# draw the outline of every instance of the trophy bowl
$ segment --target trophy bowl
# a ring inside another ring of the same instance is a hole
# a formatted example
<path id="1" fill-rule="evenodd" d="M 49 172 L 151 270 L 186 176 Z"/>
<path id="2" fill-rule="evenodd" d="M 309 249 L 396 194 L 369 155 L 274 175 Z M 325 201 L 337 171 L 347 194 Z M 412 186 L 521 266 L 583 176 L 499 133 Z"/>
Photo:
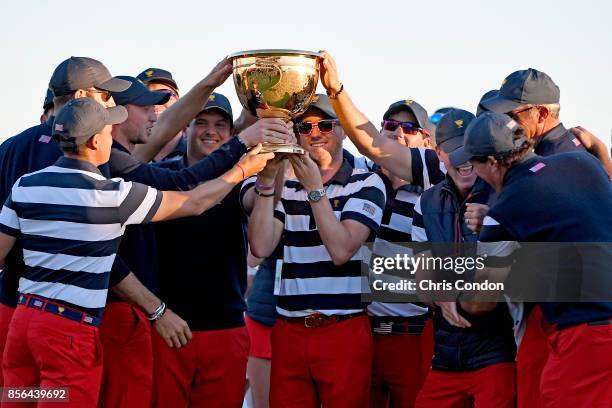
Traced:
<path id="1" fill-rule="evenodd" d="M 236 92 L 242 106 L 252 114 L 260 118 L 281 118 L 288 121 L 304 113 L 313 100 L 317 86 L 319 74 L 320 54 L 308 51 L 277 49 L 266 49 L 237 52 L 228 56 L 233 65 L 233 76 Z M 268 144 L 263 146 L 265 151 L 280 151 L 288 153 L 304 153 L 299 146 L 289 145 L 276 145 Z"/>

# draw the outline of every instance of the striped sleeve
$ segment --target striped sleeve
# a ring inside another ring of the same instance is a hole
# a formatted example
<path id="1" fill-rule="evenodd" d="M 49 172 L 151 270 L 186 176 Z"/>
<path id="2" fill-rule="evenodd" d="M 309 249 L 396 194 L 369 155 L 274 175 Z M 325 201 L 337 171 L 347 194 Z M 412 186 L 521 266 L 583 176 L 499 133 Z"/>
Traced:
<path id="1" fill-rule="evenodd" d="M 513 261 L 514 253 L 520 246 L 514 239 L 511 233 L 492 217 L 489 215 L 484 218 L 482 228 L 479 235 L 479 240 L 477 246 L 477 254 L 486 258 L 485 265 L 488 267 L 506 267 L 512 265 Z"/>
<path id="2" fill-rule="evenodd" d="M 19 236 L 20 230 L 20 226 L 19 219 L 13 205 L 12 199 L 12 195 L 9 195 L 0 213 L 0 231 L 8 235 L 15 237 Z"/>
<path id="3" fill-rule="evenodd" d="M 252 176 L 246 179 L 245 179 L 241 185 L 239 195 L 239 203 L 242 210 L 244 214 L 248 213 L 245 210 L 243 200 L 246 193 L 255 186 L 256 182 L 257 176 Z"/>
<path id="4" fill-rule="evenodd" d="M 121 225 L 141 224 L 150 222 L 160 205 L 164 193 L 151 187 L 138 183 L 121 181 L 119 192 L 124 197 L 119 206 L 119 214 Z"/>
<path id="5" fill-rule="evenodd" d="M 417 200 L 417 201 L 414 207 L 413 214 L 412 227 L 411 234 L 413 242 L 427 242 L 428 240 L 424 224 L 421 207 L 421 195 Z"/>
<path id="6" fill-rule="evenodd" d="M 427 189 L 443 180 L 445 176 L 436 153 L 433 149 L 419 148 L 411 148 L 411 166 L 412 182 L 411 184 L 420 186 L 424 189 Z"/>
<path id="7" fill-rule="evenodd" d="M 367 226 L 376 233 L 381 223 L 386 200 L 386 191 L 382 180 L 377 174 L 371 174 L 364 182 L 362 186 L 359 190 L 352 194 L 343 207 L 341 217 L 341 221 L 351 219 L 359 222 Z"/>

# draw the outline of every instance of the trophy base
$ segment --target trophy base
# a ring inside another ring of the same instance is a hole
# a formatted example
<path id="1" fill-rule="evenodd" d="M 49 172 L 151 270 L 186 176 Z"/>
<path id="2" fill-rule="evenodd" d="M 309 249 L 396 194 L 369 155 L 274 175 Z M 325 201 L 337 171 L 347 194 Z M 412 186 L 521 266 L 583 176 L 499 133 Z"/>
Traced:
<path id="1" fill-rule="evenodd" d="M 263 145 L 261 152 L 283 153 L 298 154 L 304 154 L 305 150 L 298 145 L 288 144 L 275 144 L 269 143 Z"/>

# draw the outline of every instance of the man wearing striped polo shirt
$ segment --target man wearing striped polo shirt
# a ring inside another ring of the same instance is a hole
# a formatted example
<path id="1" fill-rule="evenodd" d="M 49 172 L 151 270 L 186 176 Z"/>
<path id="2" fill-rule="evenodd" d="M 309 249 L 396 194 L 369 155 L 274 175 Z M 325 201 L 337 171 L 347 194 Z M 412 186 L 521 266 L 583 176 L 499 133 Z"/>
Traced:
<path id="1" fill-rule="evenodd" d="M 118 179 L 106 179 L 96 167 L 108 161 L 112 142 L 111 126 L 122 122 L 128 117 L 124 107 L 106 108 L 86 97 L 68 102 L 55 120 L 53 129 L 64 155 L 54 165 L 21 177 L 15 184 L 0 214 L 0 266 L 14 244 L 17 236 L 21 238 L 26 269 L 19 283 L 19 305 L 10 324 L 3 367 L 6 387 L 69 387 L 69 406 L 96 406 L 102 369 L 98 327 L 106 301 L 111 267 L 126 225 L 143 223 L 198 214 L 211 207 L 246 176 L 258 172 L 272 155 L 256 155 L 258 149 L 244 157 L 238 165 L 218 179 L 203 184 L 190 192 L 161 192 L 147 186 Z M 134 280 L 126 278 L 116 286 L 130 300 L 135 301 Z M 162 302 L 149 319 L 156 320 L 165 313 L 165 306 Z"/>
<path id="2" fill-rule="evenodd" d="M 361 296 L 367 285 L 361 275 L 361 246 L 379 227 L 385 202 L 384 186 L 379 176 L 372 173 L 354 169 L 343 157 L 342 149 L 343 131 L 331 114 L 317 107 L 311 107 L 296 123 L 301 146 L 309 153 L 302 155 L 288 155 L 298 180 L 286 180 L 279 204 L 274 208 L 274 180 L 281 161 L 277 160 L 258 175 L 255 190 L 257 194 L 249 223 L 249 241 L 253 255 L 264 258 L 270 255 L 283 235 L 284 257 L 277 265 L 275 292 L 279 295 L 277 309 L 279 316 L 272 333 L 273 349 L 270 400 L 271 407 L 314 406 L 345 407 L 367 407 L 373 347 L 371 331 Z"/>
<path id="3" fill-rule="evenodd" d="M 413 406 L 431 362 L 431 347 L 427 353 L 421 346 L 428 309 L 424 304 L 374 302 L 367 307 L 373 329 L 374 347 L 374 354 L 370 401 L 370 408 L 387 407 L 389 403 L 394 407 L 409 407 Z M 433 142 L 427 128 L 431 126 L 426 110 L 414 100 L 403 100 L 390 105 L 383 117 L 381 136 L 397 141 L 402 146 L 419 149 L 423 164 L 422 175 L 410 183 L 394 175 L 384 168 L 378 168 L 377 172 L 385 183 L 387 200 L 381 223 L 373 247 L 373 256 L 392 257 L 404 253 L 412 257 L 412 250 L 401 244 L 411 242 L 413 208 L 420 194 L 426 189 L 444 179 L 444 174 L 437 160 L 426 160 L 430 157 L 435 158 L 435 150 L 425 148 L 430 147 Z M 401 279 L 388 274 L 384 274 L 377 277 L 390 282 Z"/>

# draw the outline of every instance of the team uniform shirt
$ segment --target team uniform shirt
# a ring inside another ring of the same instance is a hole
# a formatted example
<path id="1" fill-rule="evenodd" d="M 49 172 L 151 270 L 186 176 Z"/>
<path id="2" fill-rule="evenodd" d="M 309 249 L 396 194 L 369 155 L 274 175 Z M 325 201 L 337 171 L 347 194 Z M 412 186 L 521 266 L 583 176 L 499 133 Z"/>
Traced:
<path id="1" fill-rule="evenodd" d="M 278 314 L 288 317 L 297 317 L 306 316 L 317 312 L 327 315 L 342 315 L 362 312 L 366 306 L 361 299 L 362 293 L 368 290 L 367 278 L 361 275 L 362 250 L 358 250 L 349 261 L 342 265 L 336 266 L 332 261 L 331 256 L 321 240 L 307 196 L 307 192 L 298 181 L 290 180 L 285 183 L 280 201 L 276 206 L 274 216 L 284 224 L 283 239 L 283 261 L 277 263 L 277 274 L 275 282 L 275 292 L 279 295 L 277 309 Z M 355 169 L 345 160 L 339 170 L 325 186 L 327 197 L 338 220 L 355 220 L 371 229 L 373 237 L 381 222 L 385 201 L 385 189 L 382 181 L 377 174 Z"/>
<path id="2" fill-rule="evenodd" d="M 88 162 L 62 157 L 54 165 L 19 178 L 15 184 L 0 214 L 0 232 L 21 238 L 25 271 L 19 282 L 20 293 L 35 295 L 60 302 L 94 316 L 100 317 L 105 306 L 111 268 L 126 225 L 150 222 L 161 202 L 162 193 L 150 187 L 117 179 L 106 179 L 97 168 Z"/>
<path id="3" fill-rule="evenodd" d="M 572 152 L 543 157 L 531 155 L 509 169 L 504 178 L 504 185 L 496 203 L 490 209 L 484 220 L 479 237 L 480 242 L 502 242 L 499 254 L 492 252 L 493 256 L 508 257 L 510 251 L 520 247 L 520 242 L 582 242 L 603 243 L 612 242 L 612 188 L 607 174 L 597 159 L 583 152 Z M 585 302 L 580 303 L 552 302 L 540 303 L 545 319 L 559 327 L 567 327 L 582 323 L 610 319 L 612 315 L 612 302 Z M 571 262 L 559 264 L 563 268 L 570 268 L 572 273 L 580 273 L 580 264 Z M 610 265 L 602 265 L 603 271 Z M 561 269 L 560 274 L 569 271 Z"/>
<path id="4" fill-rule="evenodd" d="M 246 308 L 244 297 L 246 286 L 246 255 L 247 251 L 246 228 L 246 221 L 238 201 L 239 186 L 236 186 L 222 201 L 200 215 L 162 222 L 155 223 L 160 275 L 160 296 L 169 307 L 186 321 L 192 331 L 217 330 L 244 326 L 244 312 Z M 162 162 L 156 165 L 177 171 L 188 167 L 186 157 Z"/>
<path id="5" fill-rule="evenodd" d="M 163 165 L 152 165 L 143 163 L 130 154 L 129 150 L 114 140 L 107 168 L 103 169 L 105 176 L 120 177 L 127 181 L 132 181 L 144 184 L 160 190 L 190 190 L 202 182 L 212 179 L 221 175 L 232 167 L 247 150 L 236 138 L 233 138 L 208 156 L 192 166 L 178 169 L 174 169 Z M 159 293 L 159 264 L 156 255 L 158 248 L 153 225 L 138 225 L 127 228 L 124 238 L 121 243 L 117 262 L 125 263 L 129 268 L 148 289 L 155 293 Z M 112 293 L 111 300 L 116 300 Z"/>
<path id="6" fill-rule="evenodd" d="M 586 150 L 580 141 L 571 131 L 567 129 L 561 123 L 543 135 L 541 139 L 536 143 L 534 151 L 538 155 L 543 156 L 547 156 L 558 153 L 578 151 L 586 151 Z"/>
<path id="7" fill-rule="evenodd" d="M 387 200 L 380 227 L 377 233 L 373 248 L 373 256 L 395 257 L 397 253 L 412 256 L 412 250 L 404 244 L 412 241 L 412 230 L 414 207 L 422 192 L 443 180 L 445 176 L 444 169 L 434 150 L 421 148 L 411 149 L 412 161 L 412 170 L 414 182 L 401 186 L 394 190 L 389 179 L 382 172 L 378 173 L 385 184 Z M 408 317 L 420 315 L 427 313 L 427 307 L 411 303 L 399 303 L 373 302 L 368 307 L 369 314 L 376 316 L 397 316 Z M 398 281 L 402 278 L 387 274 L 383 274 L 378 277 L 387 282 Z"/>

